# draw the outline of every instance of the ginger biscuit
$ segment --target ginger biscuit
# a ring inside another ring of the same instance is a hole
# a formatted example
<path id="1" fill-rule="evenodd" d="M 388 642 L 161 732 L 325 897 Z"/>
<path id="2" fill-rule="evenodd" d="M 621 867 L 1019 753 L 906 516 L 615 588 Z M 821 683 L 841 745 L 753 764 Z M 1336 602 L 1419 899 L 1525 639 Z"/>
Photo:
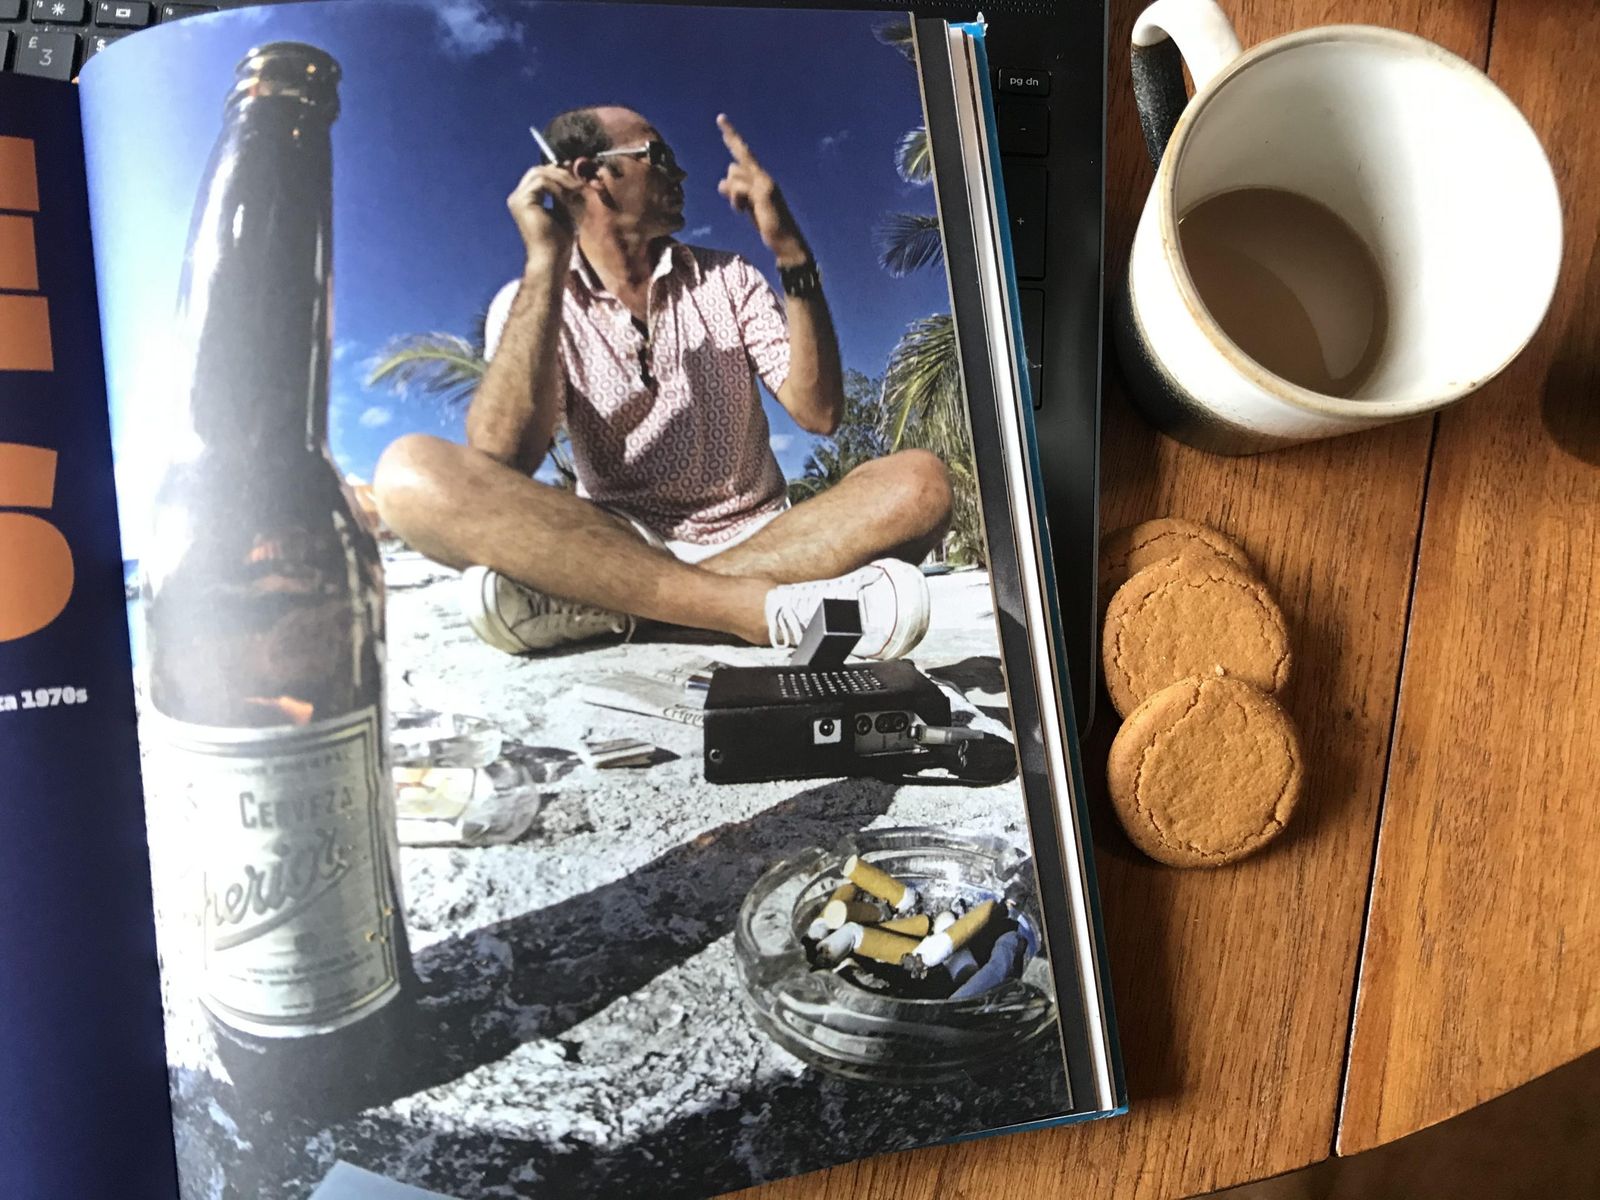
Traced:
<path id="1" fill-rule="evenodd" d="M 1303 781 L 1302 749 L 1293 723 L 1275 700 L 1239 679 L 1216 675 L 1186 678 L 1155 693 L 1130 714 L 1114 739 L 1107 765 L 1108 788 L 1116 814 L 1134 845 L 1154 859 L 1178 867 L 1211 867 L 1233 862 L 1259 849 L 1283 830 L 1299 798 Z"/>
<path id="2" fill-rule="evenodd" d="M 1208 525 L 1183 518 L 1165 517 L 1146 521 L 1108 533 L 1102 540 L 1100 555 L 1100 598 L 1102 606 L 1128 578 L 1146 567 L 1172 557 L 1214 555 L 1253 575 L 1255 570 L 1248 556 L 1236 543 Z"/>
<path id="3" fill-rule="evenodd" d="M 1101 648 L 1105 682 L 1116 712 L 1126 717 L 1143 699 L 1184 677 L 1213 674 L 1217 668 L 1270 694 L 1280 691 L 1289 679 L 1291 660 L 1288 627 L 1278 606 L 1262 582 L 1218 556 L 1169 558 L 1139 571 L 1118 589 L 1107 610 Z"/>

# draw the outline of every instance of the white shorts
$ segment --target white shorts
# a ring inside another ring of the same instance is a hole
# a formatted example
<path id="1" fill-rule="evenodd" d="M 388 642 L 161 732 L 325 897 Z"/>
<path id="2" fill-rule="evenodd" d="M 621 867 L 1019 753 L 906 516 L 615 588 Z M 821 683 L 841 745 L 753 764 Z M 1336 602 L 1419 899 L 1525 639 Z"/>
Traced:
<path id="1" fill-rule="evenodd" d="M 628 513 L 603 505 L 598 506 L 628 523 L 648 543 L 669 552 L 680 561 L 692 564 L 701 562 L 743 542 L 748 540 L 789 508 L 787 501 L 781 508 L 758 515 L 739 527 L 733 536 L 715 543 L 700 543 L 666 538 Z"/>

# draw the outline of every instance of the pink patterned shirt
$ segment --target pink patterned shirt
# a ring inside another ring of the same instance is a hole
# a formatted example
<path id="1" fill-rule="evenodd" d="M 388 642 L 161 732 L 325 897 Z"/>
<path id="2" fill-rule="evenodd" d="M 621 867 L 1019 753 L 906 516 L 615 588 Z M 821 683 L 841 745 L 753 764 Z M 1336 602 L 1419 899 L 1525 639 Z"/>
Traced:
<path id="1" fill-rule="evenodd" d="M 714 545 L 734 537 L 746 522 L 785 506 L 785 481 L 771 449 L 769 428 L 756 383 L 757 375 L 775 395 L 788 375 L 790 354 L 786 321 L 773 291 L 757 268 L 733 253 L 667 241 L 649 286 L 647 341 L 623 303 L 608 292 L 576 247 L 565 291 L 559 354 L 565 382 L 562 414 L 571 439 L 580 495 L 636 518 L 667 539 Z M 486 351 L 491 357 L 499 343 L 518 285 L 515 280 L 496 294 L 486 321 Z"/>

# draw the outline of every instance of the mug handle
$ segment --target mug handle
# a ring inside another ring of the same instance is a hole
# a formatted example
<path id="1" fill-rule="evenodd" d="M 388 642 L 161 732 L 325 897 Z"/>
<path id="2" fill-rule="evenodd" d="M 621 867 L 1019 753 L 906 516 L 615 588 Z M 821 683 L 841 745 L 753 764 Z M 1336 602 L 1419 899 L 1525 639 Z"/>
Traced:
<path id="1" fill-rule="evenodd" d="M 1226 15 L 1214 0 L 1156 0 L 1137 17 L 1132 33 L 1131 70 L 1134 94 L 1146 146 L 1153 168 L 1159 169 L 1164 150 L 1188 101 L 1183 78 L 1183 64 L 1187 62 L 1198 93 L 1243 51 Z"/>

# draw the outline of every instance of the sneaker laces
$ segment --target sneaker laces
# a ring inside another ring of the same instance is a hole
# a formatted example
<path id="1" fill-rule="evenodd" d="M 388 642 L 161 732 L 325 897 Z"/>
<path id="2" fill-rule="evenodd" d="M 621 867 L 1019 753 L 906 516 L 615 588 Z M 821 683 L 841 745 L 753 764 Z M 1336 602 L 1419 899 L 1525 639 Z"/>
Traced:
<path id="1" fill-rule="evenodd" d="M 774 648 L 791 648 L 798 645 L 804 634 L 805 625 L 815 614 L 824 599 L 834 596 L 840 581 L 836 578 L 784 585 L 785 596 L 782 603 L 775 605 L 769 623 L 769 641 Z"/>

